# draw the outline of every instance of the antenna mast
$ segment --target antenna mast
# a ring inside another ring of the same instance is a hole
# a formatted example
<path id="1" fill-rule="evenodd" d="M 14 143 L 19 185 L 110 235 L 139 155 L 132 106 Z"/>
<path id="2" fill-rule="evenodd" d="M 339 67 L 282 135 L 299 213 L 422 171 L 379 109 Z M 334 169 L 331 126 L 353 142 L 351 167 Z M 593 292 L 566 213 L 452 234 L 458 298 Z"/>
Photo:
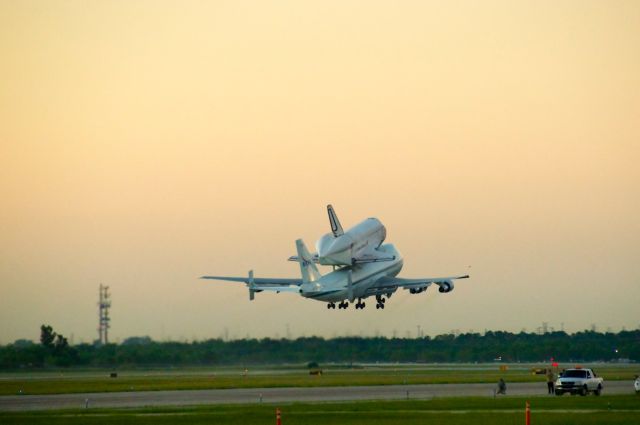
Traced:
<path id="1" fill-rule="evenodd" d="M 110 324 L 109 309 L 111 305 L 110 295 L 108 286 L 100 284 L 99 293 L 99 325 L 98 329 L 99 335 L 98 344 L 108 344 L 108 329 L 110 328 Z"/>

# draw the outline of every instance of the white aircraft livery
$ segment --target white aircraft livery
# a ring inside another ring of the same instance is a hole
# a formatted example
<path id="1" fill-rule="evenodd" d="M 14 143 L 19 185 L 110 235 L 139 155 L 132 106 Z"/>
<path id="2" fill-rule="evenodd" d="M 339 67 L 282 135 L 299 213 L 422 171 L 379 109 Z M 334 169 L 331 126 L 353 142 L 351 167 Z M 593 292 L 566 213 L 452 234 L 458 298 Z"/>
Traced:
<path id="1" fill-rule="evenodd" d="M 407 279 L 396 277 L 403 267 L 403 258 L 393 244 L 383 244 L 386 237 L 386 229 L 377 218 L 368 218 L 345 232 L 342 227 L 332 206 L 327 206 L 331 231 L 320 238 L 316 245 L 317 253 L 311 254 L 301 239 L 296 240 L 297 255 L 288 260 L 299 262 L 302 278 L 256 278 L 250 270 L 247 277 L 204 276 L 200 279 L 212 279 L 246 283 L 250 300 L 254 299 L 255 293 L 264 291 L 287 292 L 294 292 L 304 297 L 327 303 L 327 309 L 335 309 L 337 304 L 339 309 L 347 309 L 350 303 L 355 303 L 355 309 L 362 309 L 366 307 L 365 299 L 374 295 L 376 302 L 376 309 L 384 309 L 386 300 L 399 288 L 403 288 L 413 294 L 423 293 L 432 283 L 438 285 L 440 293 L 448 293 L 454 289 L 453 280 L 469 278 L 469 275 L 452 276 L 448 277 Z M 316 264 L 333 266 L 334 270 L 322 276 Z"/>

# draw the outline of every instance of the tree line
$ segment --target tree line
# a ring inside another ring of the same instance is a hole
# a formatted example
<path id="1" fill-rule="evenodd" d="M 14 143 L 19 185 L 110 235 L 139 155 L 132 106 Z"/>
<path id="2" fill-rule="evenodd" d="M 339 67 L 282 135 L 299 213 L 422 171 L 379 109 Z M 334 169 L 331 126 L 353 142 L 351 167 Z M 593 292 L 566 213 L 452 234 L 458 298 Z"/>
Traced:
<path id="1" fill-rule="evenodd" d="M 419 338 L 345 337 L 326 339 L 319 337 L 303 337 L 295 339 L 247 339 L 226 341 L 221 339 L 187 342 L 157 342 L 148 337 L 131 337 L 118 344 L 84 344 L 70 345 L 64 337 L 55 333 L 50 326 L 42 325 L 40 344 L 24 340 L 0 347 L 0 369 L 59 367 L 123 367 L 273 364 L 306 364 L 310 362 L 351 364 L 377 362 L 420 362 L 431 363 L 454 362 L 489 362 L 498 359 L 505 362 L 545 362 L 552 358 L 560 362 L 618 361 L 622 359 L 640 362 L 640 330 L 602 333 L 593 331 L 584 331 L 575 333 L 553 332 L 543 334 L 490 331 L 483 333 L 445 334 L 432 337 L 426 336 Z"/>

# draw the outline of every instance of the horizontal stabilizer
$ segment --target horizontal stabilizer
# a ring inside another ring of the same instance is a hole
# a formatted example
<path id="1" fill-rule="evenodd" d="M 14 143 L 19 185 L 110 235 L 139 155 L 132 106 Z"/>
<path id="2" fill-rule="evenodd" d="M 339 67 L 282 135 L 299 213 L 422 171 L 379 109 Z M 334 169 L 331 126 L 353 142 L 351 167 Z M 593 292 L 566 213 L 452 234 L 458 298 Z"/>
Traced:
<path id="1" fill-rule="evenodd" d="M 270 287 L 291 285 L 298 286 L 302 285 L 302 279 L 296 278 L 253 278 L 253 284 L 256 288 L 263 289 L 267 289 Z M 206 279 L 227 281 L 238 282 L 249 284 L 249 278 L 247 277 L 214 276 L 201 276 L 200 279 Z"/>
<path id="2" fill-rule="evenodd" d="M 307 261 L 310 261 L 314 263 L 319 264 L 319 257 L 317 253 L 313 253 L 315 254 L 311 254 L 311 258 Z M 300 261 L 300 257 L 296 255 L 292 256 L 291 256 L 286 260 L 294 262 L 298 262 Z"/>

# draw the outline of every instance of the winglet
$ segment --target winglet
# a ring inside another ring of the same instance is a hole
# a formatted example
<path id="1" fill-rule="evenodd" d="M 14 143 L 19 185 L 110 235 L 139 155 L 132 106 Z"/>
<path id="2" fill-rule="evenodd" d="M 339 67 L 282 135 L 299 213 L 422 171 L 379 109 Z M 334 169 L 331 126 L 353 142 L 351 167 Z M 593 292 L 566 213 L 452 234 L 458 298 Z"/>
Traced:
<path id="1" fill-rule="evenodd" d="M 335 238 L 344 234 L 343 228 L 342 227 L 332 206 L 332 205 L 328 204 L 327 207 L 329 218 L 331 229 L 334 236 Z"/>
<path id="2" fill-rule="evenodd" d="M 248 274 L 248 281 L 249 297 L 250 301 L 253 301 L 255 297 L 255 287 L 253 270 L 250 270 Z"/>

